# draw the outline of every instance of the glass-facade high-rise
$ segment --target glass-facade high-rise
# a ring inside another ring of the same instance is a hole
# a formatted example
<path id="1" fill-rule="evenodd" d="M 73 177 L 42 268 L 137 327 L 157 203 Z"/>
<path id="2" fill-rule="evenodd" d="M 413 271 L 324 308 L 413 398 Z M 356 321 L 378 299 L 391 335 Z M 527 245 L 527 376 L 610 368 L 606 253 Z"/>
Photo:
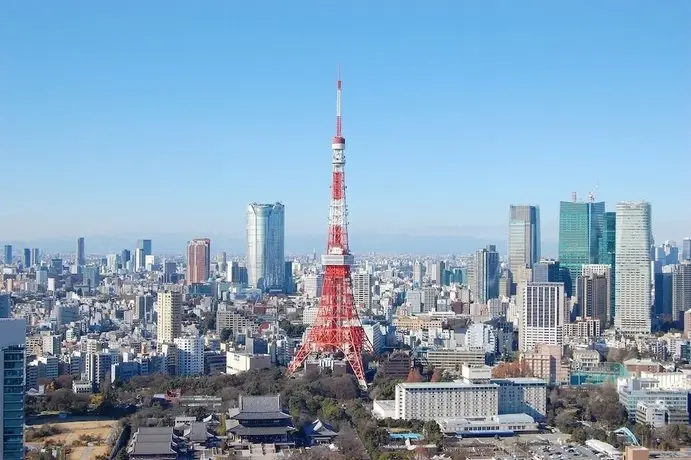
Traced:
<path id="1" fill-rule="evenodd" d="M 0 414 L 2 414 L 2 443 L 0 447 L 0 460 L 22 460 L 24 456 L 24 426 L 25 354 L 26 321 L 22 319 L 0 319 L 0 367 L 3 373 L 3 377 L 0 381 Z"/>
<path id="2" fill-rule="evenodd" d="M 250 287 L 268 291 L 273 290 L 282 291 L 285 285 L 284 242 L 285 237 L 284 222 L 284 205 L 280 203 L 270 204 L 251 203 L 247 209 L 247 260 L 248 282 Z"/>
<path id="3" fill-rule="evenodd" d="M 609 317 L 614 319 L 615 293 L 615 274 L 616 252 L 616 212 L 605 212 L 603 221 L 602 234 L 600 241 L 599 259 L 597 263 L 610 265 L 610 308 Z"/>
<path id="4" fill-rule="evenodd" d="M 488 245 L 486 248 L 476 251 L 474 258 L 473 265 L 474 281 L 471 290 L 475 297 L 475 301 L 479 303 L 486 303 L 488 300 L 498 298 L 499 294 L 500 262 L 498 253 L 495 245 Z"/>
<path id="5" fill-rule="evenodd" d="M 532 268 L 534 264 L 538 262 L 540 258 L 540 233 L 539 210 L 538 206 L 524 205 L 510 205 L 509 228 L 508 254 L 509 262 L 509 267 L 514 277 L 519 272 L 521 268 Z"/>
<path id="6" fill-rule="evenodd" d="M 582 265 L 598 263 L 600 246 L 604 224 L 605 202 L 567 202 L 561 201 L 560 206 L 559 245 L 559 261 L 562 268 L 562 276 L 565 286 L 566 294 L 570 296 L 575 295 L 577 280 L 581 273 Z"/>
<path id="7" fill-rule="evenodd" d="M 13 255 L 13 250 L 12 245 L 5 245 L 4 248 L 4 260 L 5 264 L 9 264 L 8 265 L 12 263 Z"/>

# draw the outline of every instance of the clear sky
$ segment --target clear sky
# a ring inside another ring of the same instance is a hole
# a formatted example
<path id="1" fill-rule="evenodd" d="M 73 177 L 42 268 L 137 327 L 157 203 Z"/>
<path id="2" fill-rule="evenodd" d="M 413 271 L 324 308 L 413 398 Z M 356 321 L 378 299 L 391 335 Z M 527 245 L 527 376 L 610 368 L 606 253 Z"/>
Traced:
<path id="1" fill-rule="evenodd" d="M 651 200 L 656 240 L 678 239 L 691 233 L 689 174 L 691 170 L 691 4 L 688 0 L 404 1 L 400 0 L 192 1 L 7 1 L 0 3 L 0 169 L 1 173 L 0 240 L 164 232 L 243 234 L 247 202 L 285 202 L 288 235 L 322 235 L 326 230 L 337 65 L 342 66 L 351 231 L 357 233 L 491 237 L 506 240 L 509 203 L 540 204 L 545 239 L 557 239 L 558 203 L 577 191 L 584 197 L 592 188 L 612 209 L 616 200 Z"/>

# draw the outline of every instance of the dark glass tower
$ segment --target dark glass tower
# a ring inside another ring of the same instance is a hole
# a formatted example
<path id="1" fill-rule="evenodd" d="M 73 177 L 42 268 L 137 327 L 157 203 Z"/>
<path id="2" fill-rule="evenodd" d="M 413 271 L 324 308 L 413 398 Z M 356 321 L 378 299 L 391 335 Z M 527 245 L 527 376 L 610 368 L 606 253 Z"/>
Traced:
<path id="1" fill-rule="evenodd" d="M 581 275 L 582 265 L 598 263 L 600 246 L 604 224 L 605 202 L 567 202 L 561 201 L 560 206 L 559 251 L 559 260 L 566 292 L 568 296 L 575 295 L 577 279 Z"/>
<path id="2" fill-rule="evenodd" d="M 610 265 L 610 318 L 614 318 L 615 294 L 615 266 L 616 258 L 615 254 L 616 242 L 616 212 L 605 212 L 603 221 L 602 236 L 600 242 L 599 258 L 598 263 Z"/>

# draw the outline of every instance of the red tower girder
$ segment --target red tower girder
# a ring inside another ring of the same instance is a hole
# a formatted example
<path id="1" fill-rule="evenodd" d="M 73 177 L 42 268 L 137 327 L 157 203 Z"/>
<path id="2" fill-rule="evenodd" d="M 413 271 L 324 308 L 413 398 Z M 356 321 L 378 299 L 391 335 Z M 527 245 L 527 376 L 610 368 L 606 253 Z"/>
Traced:
<path id="1" fill-rule="evenodd" d="M 327 250 L 322 257 L 322 264 L 325 270 L 321 298 L 316 320 L 308 332 L 307 337 L 288 367 L 288 373 L 296 372 L 311 354 L 331 354 L 341 352 L 350 365 L 361 387 L 366 390 L 366 383 L 362 361 L 362 351 L 372 351 L 371 345 L 364 331 L 355 307 L 352 289 L 351 267 L 355 261 L 348 246 L 346 191 L 344 170 L 345 164 L 345 140 L 341 131 L 341 82 L 339 74 L 337 85 L 337 102 L 336 133 L 332 141 L 332 178 Z"/>

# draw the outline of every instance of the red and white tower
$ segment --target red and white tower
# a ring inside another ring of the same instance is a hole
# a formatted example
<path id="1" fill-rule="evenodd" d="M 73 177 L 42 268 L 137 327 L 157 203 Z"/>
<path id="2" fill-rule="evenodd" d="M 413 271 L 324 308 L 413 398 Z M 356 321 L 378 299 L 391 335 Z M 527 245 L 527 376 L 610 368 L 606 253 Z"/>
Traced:
<path id="1" fill-rule="evenodd" d="M 355 307 L 352 288 L 351 267 L 354 263 L 354 257 L 350 252 L 348 243 L 345 174 L 345 139 L 342 134 L 341 117 L 341 85 L 340 74 L 337 83 L 337 102 L 336 133 L 332 141 L 332 179 L 327 251 L 322 257 L 322 264 L 325 270 L 320 304 L 315 322 L 308 332 L 307 338 L 288 367 L 288 374 L 296 371 L 310 354 L 324 353 L 329 354 L 341 352 L 349 363 L 361 387 L 366 390 L 366 383 L 362 361 L 362 352 L 373 350 L 362 326 Z"/>

